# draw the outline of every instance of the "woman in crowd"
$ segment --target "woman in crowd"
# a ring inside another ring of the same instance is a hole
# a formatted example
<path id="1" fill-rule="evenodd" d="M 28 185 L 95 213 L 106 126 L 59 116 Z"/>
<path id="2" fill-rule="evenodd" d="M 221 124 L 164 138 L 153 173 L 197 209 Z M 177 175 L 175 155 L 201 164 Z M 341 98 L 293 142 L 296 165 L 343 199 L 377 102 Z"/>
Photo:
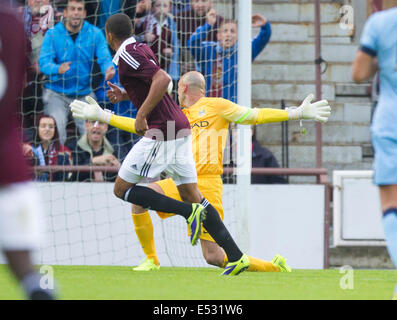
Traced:
<path id="1" fill-rule="evenodd" d="M 59 139 L 58 132 L 55 119 L 51 116 L 47 115 L 41 115 L 37 121 L 37 126 L 35 127 L 34 142 L 31 146 L 29 143 L 24 145 L 24 152 L 27 157 L 31 159 L 32 165 L 38 166 L 57 165 L 72 165 L 72 153 L 67 147 L 60 144 Z M 67 181 L 71 179 L 72 174 L 68 172 L 44 172 L 40 171 L 35 174 L 35 180 L 42 181 Z"/>

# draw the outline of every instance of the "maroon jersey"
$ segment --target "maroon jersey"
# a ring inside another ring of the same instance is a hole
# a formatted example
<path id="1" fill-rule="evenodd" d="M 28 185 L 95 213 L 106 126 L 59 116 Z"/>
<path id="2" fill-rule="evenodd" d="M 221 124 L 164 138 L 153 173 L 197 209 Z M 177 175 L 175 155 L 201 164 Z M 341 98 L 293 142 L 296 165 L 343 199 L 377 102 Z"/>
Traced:
<path id="1" fill-rule="evenodd" d="M 118 65 L 120 82 L 126 91 L 130 99 L 138 110 L 146 98 L 149 92 L 153 77 L 160 68 L 158 61 L 150 48 L 145 44 L 136 42 L 134 38 L 132 37 L 123 42 L 116 54 L 113 60 L 116 65 Z M 176 138 L 190 134 L 190 128 L 189 123 L 186 117 L 173 99 L 166 93 L 158 104 L 147 117 L 147 121 L 149 129 L 159 129 L 163 134 L 163 140 L 172 140 Z M 148 133 L 153 139 L 161 139 L 161 137 L 154 137 Z M 167 124 L 171 130 L 167 132 Z"/>
<path id="2" fill-rule="evenodd" d="M 29 179 L 29 169 L 22 153 L 21 124 L 17 116 L 19 102 L 19 98 L 22 92 L 25 78 L 26 59 L 25 46 L 26 42 L 24 28 L 23 24 L 17 16 L 9 9 L 0 7 L 0 186 L 12 183 L 21 182 Z"/>

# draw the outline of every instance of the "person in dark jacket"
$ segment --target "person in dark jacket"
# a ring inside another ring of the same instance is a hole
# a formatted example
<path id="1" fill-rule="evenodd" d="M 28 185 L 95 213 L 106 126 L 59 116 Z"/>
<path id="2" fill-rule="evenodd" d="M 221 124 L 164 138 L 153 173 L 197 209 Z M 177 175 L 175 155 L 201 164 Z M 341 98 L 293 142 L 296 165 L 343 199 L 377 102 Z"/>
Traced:
<path id="1" fill-rule="evenodd" d="M 260 145 L 256 138 L 255 128 L 251 130 L 253 130 L 252 143 L 252 168 L 278 168 L 280 167 L 277 160 L 273 154 L 270 150 Z M 251 175 L 251 184 L 284 184 L 288 183 L 286 179 L 282 176 L 276 175 L 267 176 L 269 175 Z"/>

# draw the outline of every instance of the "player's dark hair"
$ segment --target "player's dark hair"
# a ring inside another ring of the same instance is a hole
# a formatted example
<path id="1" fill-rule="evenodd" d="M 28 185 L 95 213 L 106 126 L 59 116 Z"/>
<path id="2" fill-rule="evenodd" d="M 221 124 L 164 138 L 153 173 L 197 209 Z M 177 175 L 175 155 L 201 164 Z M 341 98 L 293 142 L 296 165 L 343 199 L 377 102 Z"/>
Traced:
<path id="1" fill-rule="evenodd" d="M 125 14 L 120 13 L 112 15 L 107 19 L 105 27 L 106 32 L 112 33 L 116 38 L 120 40 L 124 40 L 132 36 L 134 31 L 133 25 L 131 19 Z"/>

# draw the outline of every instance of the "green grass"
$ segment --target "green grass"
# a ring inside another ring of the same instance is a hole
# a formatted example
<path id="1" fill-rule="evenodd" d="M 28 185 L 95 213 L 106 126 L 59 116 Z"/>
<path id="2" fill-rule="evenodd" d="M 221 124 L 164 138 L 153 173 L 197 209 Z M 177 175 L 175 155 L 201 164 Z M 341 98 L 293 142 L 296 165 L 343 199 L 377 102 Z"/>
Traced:
<path id="1" fill-rule="evenodd" d="M 338 269 L 328 270 L 295 270 L 291 273 L 261 273 L 245 272 L 236 277 L 224 277 L 219 275 L 221 270 L 213 268 L 169 268 L 163 267 L 160 271 L 152 272 L 133 272 L 130 267 L 76 266 L 54 266 L 54 275 L 61 288 L 61 299 L 126 299 L 159 300 L 165 299 L 172 300 L 176 299 L 181 300 L 187 299 L 200 300 L 229 300 L 240 299 L 244 300 L 285 299 L 391 299 L 397 280 L 397 271 L 391 270 L 354 270 L 354 290 L 344 290 L 340 288 L 340 281 L 343 276 Z M 3 264 L 0 268 L 0 299 L 22 299 L 23 295 L 17 284 Z"/>

